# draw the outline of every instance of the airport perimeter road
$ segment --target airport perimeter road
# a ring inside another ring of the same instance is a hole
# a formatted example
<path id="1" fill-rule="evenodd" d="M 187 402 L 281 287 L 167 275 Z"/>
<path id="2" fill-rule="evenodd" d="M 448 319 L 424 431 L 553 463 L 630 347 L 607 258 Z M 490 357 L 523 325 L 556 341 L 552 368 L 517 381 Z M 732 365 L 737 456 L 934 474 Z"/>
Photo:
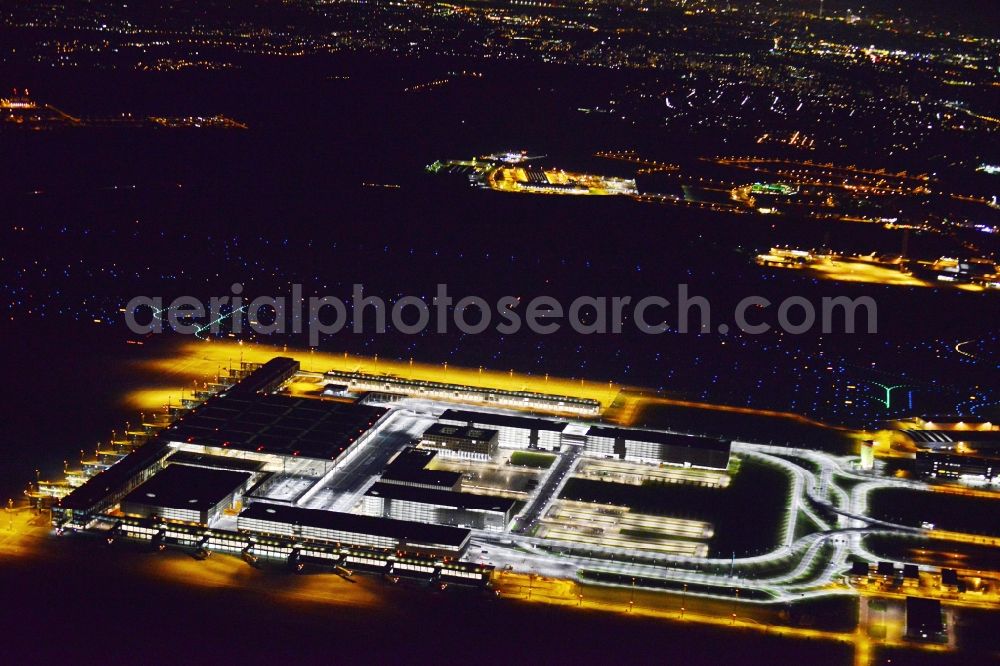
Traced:
<path id="1" fill-rule="evenodd" d="M 414 415 L 406 411 L 395 410 L 371 440 L 361 446 L 351 458 L 337 467 L 318 483 L 316 488 L 305 496 L 300 503 L 305 507 L 338 511 L 348 511 L 359 501 L 362 494 L 376 481 L 391 457 L 418 436 L 432 423 L 433 419 Z"/>
<path id="2" fill-rule="evenodd" d="M 582 447 L 570 445 L 559 455 L 555 464 L 551 466 L 547 474 L 543 479 L 537 492 L 517 519 L 518 526 L 512 531 L 519 534 L 525 534 L 533 528 L 552 500 L 556 498 L 561 490 L 572 474 L 573 470 L 578 462 Z"/>
<path id="3" fill-rule="evenodd" d="M 501 568 L 586 581 L 578 574 L 582 570 L 669 581 L 678 584 L 708 585 L 719 591 L 701 590 L 692 594 L 718 596 L 733 586 L 765 592 L 768 596 L 757 601 L 787 601 L 846 592 L 841 575 L 848 567 L 851 554 L 873 562 L 877 558 L 862 547 L 864 534 L 920 534 L 926 531 L 875 519 L 866 515 L 868 491 L 883 486 L 923 487 L 921 483 L 879 476 L 877 472 L 856 470 L 856 460 L 813 451 L 736 442 L 732 448 L 742 456 L 756 458 L 780 469 L 788 476 L 791 487 L 784 534 L 772 552 L 741 558 L 700 558 L 593 545 L 583 548 L 580 544 L 530 536 L 530 530 L 571 475 L 579 450 L 563 452 L 509 534 L 476 532 L 472 551 L 479 550 L 479 560 Z M 819 529 L 796 539 L 794 527 L 801 514 L 811 516 Z M 848 491 L 837 484 L 843 478 L 858 482 Z M 827 521 L 814 508 L 838 516 L 835 521 Z M 760 565 L 767 565 L 773 571 L 762 576 Z M 799 458 L 809 460 L 812 465 L 800 466 Z"/>

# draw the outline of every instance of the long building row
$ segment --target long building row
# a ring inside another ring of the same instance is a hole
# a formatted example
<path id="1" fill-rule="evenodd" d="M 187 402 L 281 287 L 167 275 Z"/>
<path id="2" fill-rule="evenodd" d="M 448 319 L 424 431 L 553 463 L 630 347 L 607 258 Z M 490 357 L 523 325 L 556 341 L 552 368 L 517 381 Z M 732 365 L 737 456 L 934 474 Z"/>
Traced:
<path id="1" fill-rule="evenodd" d="M 729 465 L 731 442 L 714 438 L 658 431 L 566 423 L 535 417 L 450 409 L 441 414 L 438 424 L 429 428 L 423 439 L 425 445 L 470 451 L 470 455 L 489 456 L 493 446 L 514 449 L 536 449 L 554 451 L 565 445 L 582 446 L 584 455 L 658 464 L 662 463 L 723 470 Z M 466 430 L 452 432 L 442 436 L 444 425 Z M 470 428 L 479 435 L 475 438 L 469 434 Z"/>
<path id="2" fill-rule="evenodd" d="M 376 375 L 359 372 L 330 371 L 324 374 L 327 381 L 343 384 L 351 391 L 373 391 L 443 400 L 456 400 L 480 403 L 501 407 L 544 410 L 594 416 L 600 412 L 600 402 L 594 399 L 538 393 L 527 391 L 516 391 L 421 380 L 413 380 L 387 375 Z"/>
<path id="3" fill-rule="evenodd" d="M 391 552 L 414 552 L 453 559 L 462 558 L 473 529 L 504 533 L 511 523 L 520 503 L 506 498 L 461 492 L 462 473 L 430 466 L 435 455 L 495 461 L 500 448 L 556 451 L 567 445 L 580 448 L 585 455 L 725 470 L 729 462 L 730 442 L 703 437 L 565 422 L 536 417 L 449 409 L 416 440 L 421 448 L 407 447 L 391 459 L 374 485 L 364 490 L 358 514 L 302 507 L 301 494 L 340 468 L 383 428 L 392 410 L 356 402 L 324 401 L 272 393 L 300 369 L 294 360 L 279 357 L 261 366 L 238 383 L 200 405 L 148 442 L 72 492 L 53 510 L 55 525 L 82 528 L 110 517 L 213 530 L 219 534 L 272 537 L 332 548 L 347 545 Z M 282 498 L 272 499 L 268 485 L 300 478 Z"/>

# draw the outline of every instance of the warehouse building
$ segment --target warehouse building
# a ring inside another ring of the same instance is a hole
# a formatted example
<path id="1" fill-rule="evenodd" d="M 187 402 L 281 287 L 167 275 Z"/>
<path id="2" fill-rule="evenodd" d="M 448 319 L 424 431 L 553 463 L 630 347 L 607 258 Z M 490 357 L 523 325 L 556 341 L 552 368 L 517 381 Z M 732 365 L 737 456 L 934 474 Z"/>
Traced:
<path id="1" fill-rule="evenodd" d="M 362 510 L 365 515 L 376 516 L 501 532 L 505 531 L 512 519 L 516 504 L 514 500 L 500 497 L 456 492 L 447 490 L 421 488 L 376 482 L 366 493 L 362 502 Z"/>
<path id="2" fill-rule="evenodd" d="M 585 453 L 606 457 L 612 457 L 644 463 L 662 463 L 714 469 L 725 469 L 729 466 L 731 442 L 714 438 L 656 431 L 594 426 L 589 429 L 586 436 Z"/>
<path id="3" fill-rule="evenodd" d="M 401 451 L 391 460 L 381 475 L 381 482 L 386 483 L 421 488 L 458 491 L 461 486 L 462 477 L 461 473 L 442 470 L 430 470 L 426 468 L 436 456 L 436 451 L 418 449 L 413 447 L 407 447 Z"/>
<path id="4" fill-rule="evenodd" d="M 372 547 L 381 549 L 445 555 L 451 557 L 460 557 L 468 545 L 471 533 L 468 529 L 346 513 L 276 505 L 258 502 L 242 510 L 237 520 L 237 529 L 242 532 L 275 535 L 311 541 Z"/>
<path id="5" fill-rule="evenodd" d="M 493 430 L 498 431 L 498 445 L 502 448 L 524 449 L 533 448 L 548 450 L 558 450 L 562 444 L 562 433 L 566 426 L 566 423 L 540 418 L 461 410 L 448 409 L 441 415 L 440 422 L 446 424 Z"/>
<path id="6" fill-rule="evenodd" d="M 435 423 L 426 429 L 421 437 L 421 446 L 436 449 L 440 455 L 470 459 L 489 460 L 497 454 L 499 434 L 497 430 L 454 425 L 442 423 Z"/>
<path id="7" fill-rule="evenodd" d="M 164 520 L 191 523 L 207 526 L 216 521 L 225 509 L 233 507 L 241 498 L 242 494 L 257 477 L 254 473 L 185 465 L 168 465 L 167 467 L 124 497 L 121 502 L 121 510 L 124 515 L 145 518 L 156 516 Z"/>

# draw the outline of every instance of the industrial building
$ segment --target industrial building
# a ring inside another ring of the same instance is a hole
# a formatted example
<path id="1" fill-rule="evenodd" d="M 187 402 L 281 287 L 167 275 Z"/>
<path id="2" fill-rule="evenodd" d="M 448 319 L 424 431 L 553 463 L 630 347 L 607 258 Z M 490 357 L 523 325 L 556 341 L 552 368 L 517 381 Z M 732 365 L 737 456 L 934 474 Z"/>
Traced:
<path id="1" fill-rule="evenodd" d="M 562 444 L 562 433 L 567 424 L 542 418 L 450 409 L 444 412 L 439 419 L 440 423 L 498 431 L 498 445 L 502 448 L 524 449 L 533 448 L 548 450 L 558 450 Z"/>
<path id="2" fill-rule="evenodd" d="M 311 541 L 372 547 L 382 549 L 441 554 L 452 557 L 461 557 L 467 546 L 472 533 L 468 529 L 338 512 L 283 506 L 257 502 L 244 509 L 237 518 L 237 529 L 242 532 L 277 535 Z"/>
<path id="3" fill-rule="evenodd" d="M 435 457 L 437 452 L 408 447 L 397 454 L 390 462 L 384 470 L 380 479 L 384 483 L 421 488 L 457 491 L 461 488 L 462 477 L 460 473 L 443 470 L 430 470 L 426 468 Z"/>
<path id="4" fill-rule="evenodd" d="M 727 469 L 730 458 L 731 442 L 713 438 L 655 431 L 597 426 L 593 426 L 586 433 L 585 452 L 604 457 L 612 457 L 639 462 L 672 464 L 715 469 Z"/>
<path id="5" fill-rule="evenodd" d="M 376 516 L 501 532 L 505 531 L 513 518 L 514 510 L 517 504 L 514 500 L 500 497 L 456 492 L 448 490 L 431 489 L 385 483 L 375 483 L 366 493 L 362 502 L 362 510 L 365 515 Z"/>
<path id="6" fill-rule="evenodd" d="M 216 521 L 225 509 L 233 507 L 247 487 L 260 476 L 254 473 L 179 464 L 170 465 L 125 496 L 121 502 L 121 512 L 127 516 L 148 517 L 157 517 L 164 520 L 192 523 L 206 526 Z"/>
<path id="7" fill-rule="evenodd" d="M 441 455 L 473 459 L 488 460 L 497 454 L 499 437 L 498 430 L 451 425 L 439 422 L 432 425 L 425 430 L 421 437 L 421 446 L 437 449 Z"/>

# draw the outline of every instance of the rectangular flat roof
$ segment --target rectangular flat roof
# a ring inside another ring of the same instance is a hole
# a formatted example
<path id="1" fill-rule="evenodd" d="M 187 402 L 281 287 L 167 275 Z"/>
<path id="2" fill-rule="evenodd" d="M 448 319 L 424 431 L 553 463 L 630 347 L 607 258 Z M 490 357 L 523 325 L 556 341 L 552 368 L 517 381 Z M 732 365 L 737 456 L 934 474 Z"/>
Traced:
<path id="1" fill-rule="evenodd" d="M 470 423 L 481 423 L 491 426 L 553 431 L 560 432 L 565 428 L 566 423 L 535 417 L 500 414 L 467 410 L 448 409 L 441 415 L 440 420 L 455 420 Z"/>
<path id="2" fill-rule="evenodd" d="M 256 472 L 260 471 L 266 466 L 266 462 L 242 458 L 204 454 L 177 450 L 165 461 L 170 465 L 175 464 L 195 466 L 237 471 Z"/>
<path id="3" fill-rule="evenodd" d="M 667 432 L 598 426 L 592 426 L 586 435 L 647 442 L 679 447 L 705 449 L 723 452 L 730 452 L 731 442 L 725 440 L 708 437 Z"/>
<path id="4" fill-rule="evenodd" d="M 436 456 L 436 452 L 424 449 L 420 449 L 410 446 L 405 448 L 398 453 L 391 459 L 387 468 L 397 471 L 419 471 L 424 469 Z"/>
<path id="5" fill-rule="evenodd" d="M 107 469 L 92 477 L 85 483 L 60 500 L 59 507 L 79 511 L 89 511 L 107 496 L 120 491 L 129 479 L 141 470 L 152 465 L 168 454 L 170 450 L 164 438 L 156 437 L 114 463 Z"/>
<path id="6" fill-rule="evenodd" d="M 600 406 L 600 402 L 591 398 L 584 398 L 527 391 L 513 391 L 504 389 L 438 382 L 427 380 L 408 379 L 388 374 L 370 374 L 358 371 L 348 372 L 331 370 L 325 373 L 326 378 L 337 379 L 355 382 L 381 383 L 386 387 L 392 386 L 420 391 L 427 390 L 442 390 L 451 393 L 481 393 L 521 399 L 542 401 L 552 403 L 587 406 L 595 409 Z"/>
<path id="7" fill-rule="evenodd" d="M 121 503 L 136 503 L 180 509 L 203 510 L 213 508 L 250 479 L 252 475 L 248 472 L 235 471 L 183 465 L 169 465 L 125 496 Z"/>
<path id="8" fill-rule="evenodd" d="M 468 529 L 354 514 L 269 504 L 261 502 L 255 502 L 240 513 L 239 518 L 260 520 L 377 536 L 395 539 L 405 543 L 447 546 L 457 548 L 463 547 L 472 534 Z"/>
<path id="9" fill-rule="evenodd" d="M 941 600 L 909 596 L 906 599 L 906 624 L 911 633 L 917 630 L 925 630 L 929 633 L 940 633 L 943 629 L 941 613 Z"/>
<path id="10" fill-rule="evenodd" d="M 191 443 L 214 447 L 325 459 L 335 459 L 387 412 L 388 408 L 279 395 L 255 395 L 247 397 L 230 395 L 213 397 L 164 431 L 164 436 L 175 442 Z"/>
<path id="11" fill-rule="evenodd" d="M 587 424 L 573 423 L 567 423 L 562 431 L 564 435 L 581 437 L 586 435 L 591 426 Z"/>
<path id="12" fill-rule="evenodd" d="M 428 427 L 424 432 L 422 436 L 442 436 L 459 438 L 463 439 L 486 440 L 498 435 L 498 431 L 491 429 L 462 426 L 458 426 L 437 422 Z"/>
<path id="13" fill-rule="evenodd" d="M 300 363 L 291 357 L 274 357 L 259 367 L 226 391 L 227 395 L 250 397 L 262 391 L 274 390 L 281 383 L 296 373 L 300 368 Z"/>
<path id="14" fill-rule="evenodd" d="M 436 455 L 434 451 L 430 451 L 409 447 L 404 449 L 392 459 L 381 475 L 381 479 L 403 482 L 408 482 L 439 486 L 451 489 L 461 480 L 461 473 L 442 470 L 430 470 L 424 469 Z"/>
<path id="15" fill-rule="evenodd" d="M 381 497 L 386 499 L 408 501 L 451 507 L 457 509 L 509 512 L 516 504 L 515 500 L 495 496 L 481 495 L 445 490 L 422 488 L 377 482 L 366 492 L 366 496 Z"/>

